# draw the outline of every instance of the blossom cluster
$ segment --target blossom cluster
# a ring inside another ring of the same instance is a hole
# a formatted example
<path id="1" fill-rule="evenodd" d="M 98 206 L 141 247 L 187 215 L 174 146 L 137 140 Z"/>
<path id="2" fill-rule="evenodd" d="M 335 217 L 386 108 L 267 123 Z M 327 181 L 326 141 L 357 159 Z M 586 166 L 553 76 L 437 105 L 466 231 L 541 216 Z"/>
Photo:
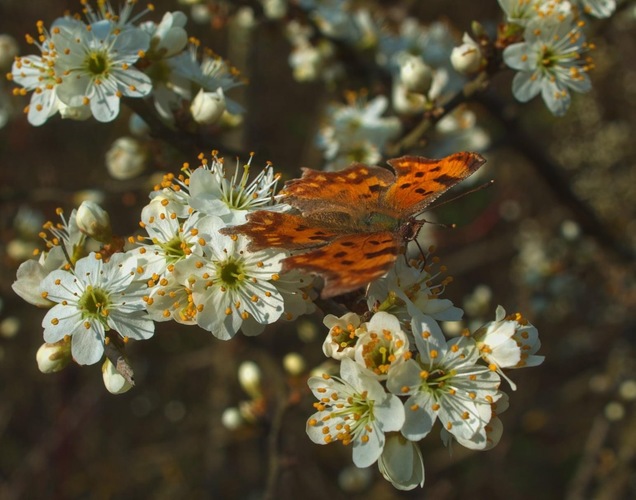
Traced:
<path id="1" fill-rule="evenodd" d="M 281 319 L 289 321 L 312 310 L 311 278 L 296 271 L 282 273 L 280 261 L 288 254 L 278 250 L 249 251 L 247 237 L 221 235 L 219 229 L 244 222 L 246 212 L 271 205 L 278 178 L 269 164 L 254 179 L 249 178 L 251 159 L 242 167 L 237 163 L 234 173 L 228 173 L 222 158 L 215 155 L 209 160 L 201 156 L 201 163 L 195 170 L 186 165 L 178 176 L 167 175 L 151 194 L 151 201 L 142 209 L 140 225 L 144 232 L 125 240 L 112 236 L 108 214 L 93 202 L 85 202 L 67 218 L 58 223 L 46 222 L 42 235 L 49 248 L 36 259 L 24 262 L 18 270 L 14 291 L 29 303 L 50 309 L 43 321 L 45 341 L 67 351 L 78 364 L 94 364 L 101 360 L 106 346 L 111 345 L 122 351 L 129 339 L 142 340 L 152 336 L 155 322 L 173 320 L 183 324 L 195 324 L 220 339 L 230 339 L 240 330 L 247 335 L 258 335 L 268 325 Z M 54 371 L 59 367 L 55 363 L 47 371 Z"/>
<path id="2" fill-rule="evenodd" d="M 595 67 L 589 54 L 595 45 L 585 40 L 586 17 L 607 18 L 617 9 L 615 0 L 498 0 L 506 18 L 495 33 L 490 33 L 477 23 L 473 24 L 473 36 L 465 32 L 459 43 L 448 25 L 441 22 L 425 24 L 411 17 L 392 17 L 372 2 L 362 4 L 346 0 L 335 2 L 308 1 L 298 2 L 307 15 L 300 19 L 293 18 L 287 22 L 286 32 L 293 49 L 288 59 L 295 77 L 300 82 L 323 79 L 331 84 L 345 79 L 347 68 L 338 52 L 343 45 L 360 56 L 363 65 L 374 65 L 367 71 L 385 72 L 392 82 L 387 96 L 380 95 L 366 101 L 368 96 L 347 96 L 347 105 L 335 104 L 327 109 L 324 125 L 318 134 L 318 145 L 323 151 L 327 168 L 338 171 L 352 161 L 373 162 L 382 156 L 387 144 L 398 135 L 410 118 L 430 111 L 448 102 L 471 79 L 483 73 L 491 74 L 505 67 L 518 71 L 513 79 L 512 92 L 517 101 L 526 102 L 540 94 L 551 113 L 560 116 L 566 113 L 571 101 L 570 92 L 587 92 L 592 88 L 588 72 Z M 468 111 L 459 109 L 436 125 L 437 134 L 446 142 L 452 142 L 443 152 L 461 149 L 484 150 L 490 142 L 485 132 L 463 116 Z M 279 11 L 286 11 L 287 1 L 278 1 Z"/>
<path id="3" fill-rule="evenodd" d="M 292 252 L 278 248 L 255 249 L 247 236 L 222 230 L 246 223 L 248 213 L 259 210 L 282 211 L 290 209 L 276 193 L 279 177 L 270 163 L 255 174 L 251 159 L 229 167 L 214 150 L 209 158 L 202 154 L 195 169 L 185 163 L 178 175 L 165 175 L 141 211 L 138 233 L 125 239 L 113 234 L 109 216 L 96 202 L 86 201 L 67 216 L 59 209 L 60 223 L 47 222 L 41 234 L 47 249 L 19 267 L 13 290 L 27 302 L 47 310 L 42 322 L 44 342 L 36 357 L 42 372 L 60 371 L 72 360 L 81 365 L 102 364 L 105 386 L 115 394 L 131 389 L 133 380 L 125 355 L 128 342 L 151 339 L 157 322 L 173 321 L 202 328 L 223 341 L 239 334 L 258 335 L 275 322 L 292 320 L 315 311 L 316 287 L 313 276 L 295 269 L 283 271 L 283 262 Z M 382 475 L 398 489 L 408 490 L 424 483 L 424 460 L 418 443 L 430 434 L 439 420 L 442 442 L 484 451 L 498 444 L 503 428 L 498 415 L 508 407 L 508 396 L 501 388 L 502 378 L 515 390 L 506 370 L 540 365 L 538 330 L 519 314 L 508 315 L 499 306 L 493 322 L 453 335 L 443 324 L 462 320 L 464 311 L 442 296 L 451 279 L 431 249 L 425 254 L 418 243 L 419 253 L 407 252 L 384 277 L 371 282 L 348 313 L 323 317 L 328 333 L 321 348 L 334 369 L 308 379 L 309 388 L 318 401 L 305 429 L 311 440 L 321 445 L 338 441 L 352 447 L 353 463 L 362 469 L 377 464 Z M 289 60 L 296 80 L 307 81 L 321 77 L 332 83 L 348 72 L 338 52 L 345 45 L 366 56 L 388 84 L 387 95 L 349 91 L 345 102 L 329 105 L 318 139 L 328 169 L 338 170 L 354 162 L 378 164 L 392 142 L 413 128 L 422 116 L 432 119 L 430 156 L 442 156 L 461 149 L 477 151 L 488 147 L 489 137 L 477 126 L 474 113 L 462 107 L 446 113 L 443 107 L 474 80 L 493 71 L 494 63 L 518 70 L 513 83 L 514 97 L 525 102 L 540 93 L 551 111 L 560 115 L 569 107 L 569 90 L 588 91 L 591 62 L 583 55 L 589 49 L 581 30 L 584 15 L 608 16 L 615 7 L 611 1 L 524 0 L 499 2 L 508 19 L 492 37 L 479 27 L 459 40 L 444 22 L 426 24 L 407 16 L 389 24 L 377 11 L 360 2 L 299 0 L 293 6 L 306 14 L 303 19 L 287 18 L 287 0 L 262 0 L 263 14 L 270 19 L 286 20 L 286 33 L 293 47 Z M 233 67 L 188 36 L 183 12 L 167 12 L 159 22 L 141 20 L 153 7 L 133 15 L 134 0 L 128 0 L 118 12 L 101 0 L 95 9 L 83 1 L 83 15 L 58 17 L 48 28 L 37 22 L 37 36 L 27 38 L 41 53 L 15 57 L 10 75 L 20 95 L 32 94 L 26 117 L 32 125 L 41 125 L 54 116 L 111 122 L 119 115 L 122 99 L 146 99 L 163 125 L 178 131 L 192 124 L 214 125 L 243 109 L 225 94 L 242 83 Z M 120 138 L 106 156 L 110 171 L 118 180 L 138 176 L 146 159 L 144 149 L 132 138 Z M 242 369 L 243 384 L 254 403 L 247 411 L 254 421 L 266 398 L 252 365 Z M 307 373 L 302 362 L 290 358 L 288 372 Z"/>
<path id="4" fill-rule="evenodd" d="M 503 60 L 508 67 L 518 71 L 514 77 L 512 90 L 516 99 L 525 103 L 540 94 L 548 109 L 557 116 L 564 115 L 570 105 L 571 100 L 570 91 L 587 92 L 592 88 L 588 73 L 595 66 L 589 54 L 594 45 L 586 41 L 583 29 L 586 23 L 584 17 L 588 15 L 601 18 L 609 17 L 617 6 L 613 0 L 572 0 L 499 0 L 500 5 L 506 16 L 506 23 L 500 27 L 500 39 L 505 46 L 503 53 Z"/>
<path id="5" fill-rule="evenodd" d="M 308 21 L 291 20 L 287 25 L 287 34 L 293 48 L 289 60 L 294 76 L 301 82 L 315 80 L 320 77 L 330 82 L 342 80 L 347 74 L 338 57 L 336 44 L 345 44 L 353 50 L 363 54 L 373 54 L 373 64 L 392 81 L 389 96 L 380 95 L 370 98 L 364 93 L 346 93 L 346 104 L 334 103 L 327 110 L 324 124 L 318 135 L 318 145 L 323 151 L 327 169 L 340 170 L 352 162 L 375 163 L 381 158 L 388 143 L 397 138 L 403 129 L 403 122 L 432 109 L 446 101 L 466 83 L 467 78 L 484 68 L 484 59 L 479 45 L 467 33 L 459 46 L 448 24 L 437 22 L 426 25 L 411 17 L 404 18 L 389 29 L 385 13 L 366 5 L 347 1 L 337 2 L 306 2 L 300 4 L 307 13 Z M 441 135 L 453 141 L 452 150 L 463 149 L 484 150 L 489 140 L 483 140 L 483 131 L 473 126 L 475 122 L 461 119 L 466 110 L 460 110 L 435 128 Z M 477 138 L 469 147 L 458 145 L 466 137 L 470 137 L 474 131 Z M 391 116 L 383 116 L 390 109 Z M 460 122 L 469 126 L 459 126 Z"/>
<path id="6" fill-rule="evenodd" d="M 280 249 L 251 250 L 248 238 L 241 234 L 225 235 L 219 230 L 244 223 L 250 210 L 287 210 L 284 200 L 275 197 L 278 176 L 269 163 L 256 176 L 250 176 L 252 158 L 230 171 L 214 151 L 210 159 L 201 154 L 196 169 L 185 164 L 178 175 L 167 174 L 151 193 L 149 202 L 141 211 L 140 232 L 126 240 L 113 235 L 108 214 L 97 203 L 86 201 L 67 218 L 60 209 L 61 223 L 46 222 L 42 234 L 48 250 L 21 265 L 12 289 L 29 303 L 49 309 L 42 321 L 45 342 L 37 356 L 41 371 L 58 372 L 72 359 L 80 365 L 92 365 L 105 358 L 102 371 L 107 389 L 117 394 L 132 388 L 132 379 L 119 364 L 129 341 L 152 338 L 156 322 L 173 321 L 202 328 L 222 340 L 232 339 L 240 330 L 246 335 L 259 335 L 267 325 L 283 320 L 293 320 L 314 310 L 314 279 L 296 270 L 282 272 L 282 260 L 290 254 Z M 385 276 L 368 284 L 365 295 L 367 311 L 325 316 L 324 323 L 330 330 L 323 343 L 323 354 L 340 363 L 339 376 L 326 374 L 308 379 L 309 387 L 319 401 L 307 424 L 307 434 L 319 445 L 337 441 L 353 446 L 353 463 L 360 468 L 377 463 L 383 475 L 399 489 L 411 489 L 424 482 L 423 460 L 417 442 L 426 437 L 439 419 L 444 443 L 456 442 L 471 449 L 488 449 L 498 442 L 502 427 L 496 415 L 507 407 L 507 396 L 500 388 L 501 377 L 515 387 L 503 370 L 540 364 L 544 358 L 536 354 L 540 345 L 536 329 L 519 314 L 507 316 L 500 306 L 495 320 L 470 333 L 446 338 L 439 323 L 460 320 L 464 312 L 441 294 L 452 280 L 430 251 L 416 259 L 401 257 Z"/>
<path id="7" fill-rule="evenodd" d="M 340 362 L 339 376 L 327 373 L 310 378 L 309 385 L 318 401 L 315 405 L 317 412 L 307 421 L 307 434 L 317 444 L 327 444 L 338 441 L 345 445 L 352 445 L 353 461 L 357 467 L 367 467 L 377 462 L 380 473 L 398 489 L 408 490 L 424 483 L 423 457 L 417 443 L 430 434 L 436 422 L 441 424 L 441 437 L 446 446 L 454 442 L 473 450 L 488 450 L 498 443 L 503 429 L 498 415 L 508 407 L 508 396 L 500 388 L 501 378 L 507 379 L 514 391 L 515 385 L 504 373 L 504 369 L 537 366 L 544 358 L 536 354 L 540 346 L 537 330 L 519 314 L 507 315 L 499 306 L 495 319 L 472 332 L 465 330 L 458 336 L 445 336 L 440 325 L 443 321 L 456 321 L 462 318 L 463 311 L 441 296 L 449 278 L 441 278 L 441 269 L 435 265 L 401 259 L 386 276 L 370 284 L 366 295 L 369 312 L 362 316 L 352 312 L 339 317 L 328 315 L 323 322 L 330 329 L 323 345 L 324 354 Z"/>
<path id="8" fill-rule="evenodd" d="M 100 2 L 95 10 L 87 2 L 83 2 L 83 18 L 79 15 L 59 17 L 47 29 L 42 21 L 37 22 L 37 36 L 27 35 L 27 41 L 39 49 L 40 54 L 16 57 L 9 78 L 21 87 L 13 92 L 24 96 L 31 91 L 30 104 L 24 109 L 31 125 L 41 125 L 58 113 L 64 118 L 83 120 L 92 117 L 101 122 L 110 122 L 119 115 L 121 100 L 127 98 L 152 98 L 157 114 L 168 123 L 174 121 L 174 116 L 187 106 L 192 119 L 200 124 L 216 123 L 224 112 L 239 113 L 243 110 L 237 103 L 225 97 L 225 92 L 241 83 L 235 70 L 220 58 L 208 50 L 199 51 L 199 41 L 189 37 L 185 29 L 187 18 L 182 12 L 167 12 L 159 23 L 140 20 L 152 7 L 133 16 L 133 11 L 136 1 L 128 0 L 118 13 L 108 3 Z"/>

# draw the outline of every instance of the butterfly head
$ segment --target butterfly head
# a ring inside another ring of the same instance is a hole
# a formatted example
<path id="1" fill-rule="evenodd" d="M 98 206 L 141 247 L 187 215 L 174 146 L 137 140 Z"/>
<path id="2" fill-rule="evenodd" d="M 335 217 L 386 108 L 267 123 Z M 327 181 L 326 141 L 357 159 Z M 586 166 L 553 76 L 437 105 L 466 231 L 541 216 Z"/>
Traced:
<path id="1" fill-rule="evenodd" d="M 405 223 L 400 226 L 399 231 L 400 237 L 406 242 L 410 241 L 415 240 L 421 229 L 427 221 L 423 220 L 416 219 L 415 217 L 410 217 Z"/>

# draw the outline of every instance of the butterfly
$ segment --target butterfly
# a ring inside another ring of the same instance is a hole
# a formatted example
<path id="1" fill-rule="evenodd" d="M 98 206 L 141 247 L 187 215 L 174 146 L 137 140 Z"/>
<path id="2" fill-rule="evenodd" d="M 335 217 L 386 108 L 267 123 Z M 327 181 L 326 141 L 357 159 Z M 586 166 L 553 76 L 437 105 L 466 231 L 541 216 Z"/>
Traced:
<path id="1" fill-rule="evenodd" d="M 297 269 L 322 276 L 325 282 L 320 296 L 327 298 L 353 291 L 386 274 L 409 242 L 414 239 L 425 222 L 416 218 L 435 200 L 450 188 L 469 176 L 485 163 L 485 159 L 477 153 L 459 152 L 438 160 L 415 156 L 405 156 L 387 161 L 394 171 L 385 168 L 354 163 L 343 171 L 327 172 L 305 169 L 301 178 L 288 181 L 279 195 L 279 201 L 290 206 L 292 210 L 285 212 L 258 210 L 247 215 L 247 222 L 241 225 L 225 228 L 221 232 L 228 235 L 243 234 L 250 238 L 249 250 L 254 251 L 273 247 L 291 251 L 292 255 L 282 260 L 282 271 Z"/>

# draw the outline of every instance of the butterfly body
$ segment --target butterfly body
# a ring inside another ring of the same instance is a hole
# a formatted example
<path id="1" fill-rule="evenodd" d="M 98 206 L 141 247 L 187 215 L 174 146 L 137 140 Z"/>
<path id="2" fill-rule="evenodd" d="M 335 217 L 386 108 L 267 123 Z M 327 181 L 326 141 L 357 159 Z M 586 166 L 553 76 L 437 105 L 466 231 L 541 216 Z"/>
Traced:
<path id="1" fill-rule="evenodd" d="M 424 223 L 416 217 L 444 192 L 477 170 L 485 161 L 479 154 L 463 152 L 454 154 L 438 161 L 410 155 L 388 161 L 396 172 L 380 167 L 355 164 L 340 172 L 326 172 L 304 169 L 302 178 L 287 182 L 280 194 L 280 201 L 292 207 L 288 212 L 257 211 L 249 214 L 245 224 L 224 229 L 224 234 L 244 234 L 250 237 L 250 249 L 279 248 L 298 252 L 283 260 L 283 271 L 296 268 L 321 275 L 325 281 L 322 298 L 330 297 L 354 290 L 385 274 L 409 242 L 414 239 Z"/>

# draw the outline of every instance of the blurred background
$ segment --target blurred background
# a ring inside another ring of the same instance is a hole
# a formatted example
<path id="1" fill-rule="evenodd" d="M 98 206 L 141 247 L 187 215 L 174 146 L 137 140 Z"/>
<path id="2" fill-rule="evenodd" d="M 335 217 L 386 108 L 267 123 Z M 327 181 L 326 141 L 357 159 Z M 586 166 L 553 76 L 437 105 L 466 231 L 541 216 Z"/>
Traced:
<path id="1" fill-rule="evenodd" d="M 356 474 L 346 447 L 313 445 L 305 434 L 305 421 L 313 411 L 303 375 L 291 376 L 282 367 L 289 352 L 301 353 L 309 370 L 325 361 L 320 347 L 326 333 L 318 313 L 293 324 L 273 324 L 261 336 L 223 342 L 204 331 L 169 323 L 159 324 L 153 341 L 135 344 L 130 351 L 137 387 L 118 397 L 105 391 L 99 367 L 70 366 L 59 374 L 40 374 L 34 356 L 42 342 L 42 311 L 24 302 L 10 290 L 18 266 L 38 242 L 24 233 L 26 222 L 55 220 L 55 207 L 62 206 L 68 214 L 86 190 L 98 190 L 118 234 L 127 235 L 137 230 L 139 213 L 159 172 L 177 172 L 184 160 L 195 164 L 198 149 L 188 153 L 158 140 L 145 142 L 150 156 L 144 174 L 124 181 L 114 180 L 105 167 L 105 153 L 118 137 L 130 135 L 126 108 L 113 124 L 53 119 L 40 127 L 30 126 L 21 112 L 28 99 L 10 95 L 11 82 L 1 82 L 4 102 L 16 111 L 0 131 L 0 498 L 263 498 L 342 498 L 521 499 L 636 498 L 636 315 L 636 276 L 633 257 L 636 249 L 636 67 L 636 2 L 626 2 L 611 19 L 591 21 L 587 35 L 595 43 L 592 92 L 577 95 L 564 118 L 554 118 L 538 98 L 525 105 L 513 101 L 510 70 L 494 76 L 489 90 L 464 106 L 474 112 L 480 128 L 489 138 L 481 180 L 495 179 L 494 187 L 461 198 L 433 212 L 436 221 L 458 224 L 458 229 L 431 229 L 438 254 L 454 279 L 444 295 L 466 311 L 470 327 L 492 320 L 498 303 L 509 312 L 520 311 L 538 328 L 546 361 L 538 368 L 508 372 L 519 388 L 510 394 L 510 409 L 503 414 L 504 434 L 496 449 L 477 453 L 456 446 L 451 454 L 433 435 L 422 442 L 426 472 L 425 488 L 401 493 L 381 478 L 375 467 Z M 159 22 L 164 11 L 199 9 L 198 22 L 189 22 L 187 30 L 238 68 L 250 83 L 227 93 L 246 108 L 242 127 L 209 138 L 204 151 L 216 149 L 229 160 L 239 153 L 243 162 L 253 150 L 257 166 L 270 159 L 286 179 L 297 177 L 301 166 L 321 168 L 323 160 L 315 139 L 330 101 L 343 102 L 344 91 L 363 88 L 367 74 L 351 66 L 348 85 L 296 81 L 287 62 L 291 48 L 280 21 L 264 19 L 259 2 L 212 2 L 193 7 L 184 2 L 160 0 L 148 18 Z M 491 29 L 503 18 L 497 2 L 431 0 L 382 2 L 395 15 L 410 15 L 425 23 L 443 19 L 458 41 L 474 19 Z M 34 51 L 23 40 L 41 18 L 47 26 L 66 10 L 78 11 L 77 2 L 0 0 L 0 32 L 15 37 L 24 56 Z M 236 372 L 242 361 L 255 361 L 263 372 L 267 398 L 262 419 L 231 431 L 222 424 L 223 411 L 250 398 L 239 385 Z M 237 3 L 253 6 L 257 22 L 248 34 L 238 32 L 224 17 Z M 434 140 L 410 152 L 433 156 Z M 382 84 L 366 82 L 371 94 L 382 93 Z"/>

